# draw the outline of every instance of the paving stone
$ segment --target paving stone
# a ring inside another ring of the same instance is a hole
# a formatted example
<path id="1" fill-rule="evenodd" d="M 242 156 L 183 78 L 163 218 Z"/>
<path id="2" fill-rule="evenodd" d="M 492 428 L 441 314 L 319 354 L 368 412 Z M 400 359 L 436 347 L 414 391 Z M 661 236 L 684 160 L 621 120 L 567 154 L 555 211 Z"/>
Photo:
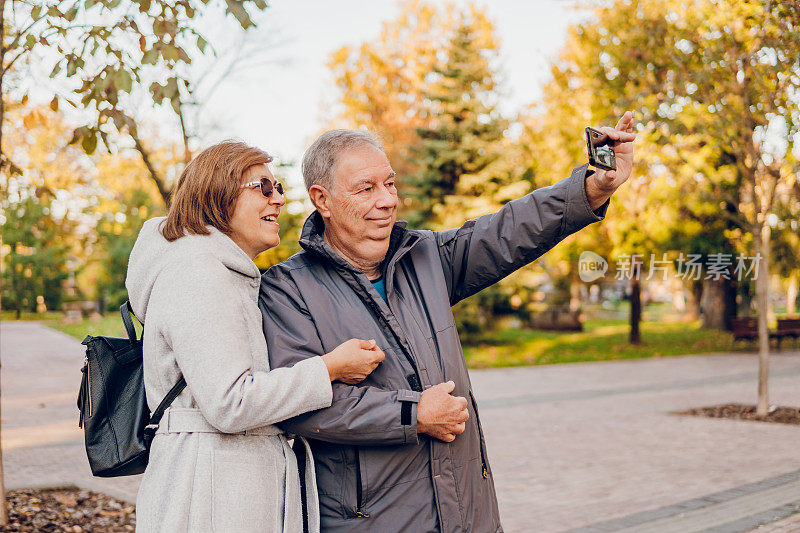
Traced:
<path id="1" fill-rule="evenodd" d="M 757 358 L 749 354 L 718 354 L 671 358 L 519 368 L 471 372 L 481 412 L 505 531 L 559 532 L 660 508 L 800 469 L 796 446 L 800 428 L 765 423 L 678 416 L 668 413 L 689 408 L 731 402 L 756 402 Z M 800 353 L 785 351 L 772 357 L 771 401 L 778 404 L 800 406 Z"/>

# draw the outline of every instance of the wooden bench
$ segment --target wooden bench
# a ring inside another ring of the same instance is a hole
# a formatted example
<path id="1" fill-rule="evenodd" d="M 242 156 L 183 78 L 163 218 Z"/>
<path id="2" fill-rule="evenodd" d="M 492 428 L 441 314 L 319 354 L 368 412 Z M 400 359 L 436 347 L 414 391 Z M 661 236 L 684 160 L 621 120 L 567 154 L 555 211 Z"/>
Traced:
<path id="1" fill-rule="evenodd" d="M 733 318 L 731 321 L 734 345 L 737 340 L 754 341 L 758 340 L 758 317 L 744 317 L 742 318 Z M 778 349 L 783 338 L 794 338 L 796 343 L 800 337 L 800 319 L 796 318 L 789 319 L 777 319 L 777 329 L 768 331 L 770 339 L 776 339 Z"/>
<path id="2" fill-rule="evenodd" d="M 745 317 L 743 318 L 735 318 L 731 319 L 731 323 L 733 336 L 733 341 L 734 345 L 737 340 L 744 340 L 746 341 L 758 339 L 758 326 L 757 317 Z"/>
<path id="3" fill-rule="evenodd" d="M 774 332 L 777 339 L 779 349 L 780 347 L 780 343 L 783 338 L 793 338 L 797 344 L 800 334 L 800 318 L 789 318 L 785 319 L 777 319 L 777 330 Z"/>

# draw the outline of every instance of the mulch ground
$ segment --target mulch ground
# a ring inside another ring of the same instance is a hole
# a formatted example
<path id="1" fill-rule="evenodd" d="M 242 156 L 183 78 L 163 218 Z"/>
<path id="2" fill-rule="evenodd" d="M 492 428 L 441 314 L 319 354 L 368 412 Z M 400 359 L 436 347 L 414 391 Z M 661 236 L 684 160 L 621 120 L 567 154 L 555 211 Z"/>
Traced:
<path id="1" fill-rule="evenodd" d="M 788 424 L 800 425 L 800 409 L 791 407 L 775 406 L 770 407 L 769 414 L 765 417 L 760 417 L 756 415 L 756 407 L 753 405 L 731 404 L 698 408 L 675 413 L 681 415 L 685 415 L 704 416 L 716 418 L 724 418 Z"/>
<path id="2" fill-rule="evenodd" d="M 69 532 L 73 533 L 88 532 L 96 533 L 129 532 L 135 530 L 135 507 L 100 493 L 74 488 L 62 489 L 34 489 L 12 490 L 7 492 L 7 500 L 9 512 L 9 525 L 0 527 L 1 532 Z"/>

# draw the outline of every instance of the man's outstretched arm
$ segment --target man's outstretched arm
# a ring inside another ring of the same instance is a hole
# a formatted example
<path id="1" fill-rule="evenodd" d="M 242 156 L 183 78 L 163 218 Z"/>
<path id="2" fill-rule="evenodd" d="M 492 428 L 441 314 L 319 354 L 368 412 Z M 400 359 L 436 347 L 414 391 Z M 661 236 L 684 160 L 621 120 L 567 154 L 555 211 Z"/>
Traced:
<path id="1" fill-rule="evenodd" d="M 576 168 L 569 177 L 551 186 L 538 189 L 505 205 L 500 211 L 466 222 L 462 227 L 434 233 L 452 304 L 478 292 L 538 258 L 568 236 L 588 225 L 604 218 L 610 196 L 630 176 L 633 158 L 633 121 L 631 113 L 626 113 L 617 125 L 618 129 L 602 128 L 604 132 L 616 140 L 617 170 L 597 174 L 585 165 Z"/>

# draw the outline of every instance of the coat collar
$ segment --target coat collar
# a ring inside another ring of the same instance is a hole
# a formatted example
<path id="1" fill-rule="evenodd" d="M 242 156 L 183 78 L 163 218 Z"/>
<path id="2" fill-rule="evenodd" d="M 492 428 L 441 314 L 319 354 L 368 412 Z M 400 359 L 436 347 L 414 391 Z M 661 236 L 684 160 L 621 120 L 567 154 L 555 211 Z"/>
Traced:
<path id="1" fill-rule="evenodd" d="M 256 279 L 260 279 L 260 271 L 253 261 L 229 236 L 212 226 L 209 225 L 205 227 L 209 231 L 209 235 L 188 235 L 184 238 L 195 240 L 203 247 L 209 251 L 216 257 L 229 269 L 250 278 Z"/>
<path id="2" fill-rule="evenodd" d="M 302 229 L 299 244 L 306 252 L 349 270 L 360 271 L 335 252 L 324 240 L 323 236 L 325 227 L 323 218 L 316 209 L 306 220 Z M 420 239 L 416 231 L 406 229 L 407 221 L 397 221 L 392 230 L 388 251 L 383 261 L 382 270 L 385 270 L 387 264 L 403 255 Z"/>

